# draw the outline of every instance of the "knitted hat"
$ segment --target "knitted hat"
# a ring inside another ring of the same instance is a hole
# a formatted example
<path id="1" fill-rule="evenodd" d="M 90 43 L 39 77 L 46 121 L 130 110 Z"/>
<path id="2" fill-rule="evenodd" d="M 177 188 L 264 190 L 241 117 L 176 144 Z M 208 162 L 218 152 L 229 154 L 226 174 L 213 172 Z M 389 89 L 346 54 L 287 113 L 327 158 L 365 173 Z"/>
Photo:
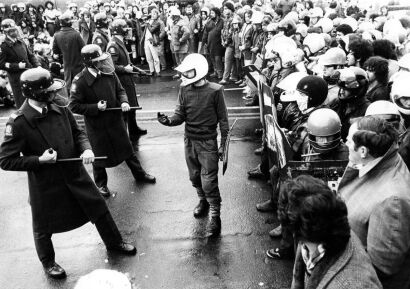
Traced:
<path id="1" fill-rule="evenodd" d="M 228 1 L 224 4 L 224 8 L 225 7 L 233 12 L 235 12 L 234 4 L 232 2 Z"/>

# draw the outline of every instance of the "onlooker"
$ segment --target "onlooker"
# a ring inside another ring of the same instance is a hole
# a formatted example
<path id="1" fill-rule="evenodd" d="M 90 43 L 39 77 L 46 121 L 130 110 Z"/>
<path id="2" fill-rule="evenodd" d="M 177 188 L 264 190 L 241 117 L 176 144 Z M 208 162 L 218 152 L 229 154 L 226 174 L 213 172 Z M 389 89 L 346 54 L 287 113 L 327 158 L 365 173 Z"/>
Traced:
<path id="1" fill-rule="evenodd" d="M 369 58 L 364 64 L 364 68 L 368 76 L 369 83 L 369 87 L 366 93 L 366 98 L 371 102 L 379 100 L 390 100 L 389 92 L 388 83 L 389 64 L 387 60 L 383 58 L 378 56 L 374 56 Z"/>
<path id="2" fill-rule="evenodd" d="M 207 23 L 204 30 L 202 42 L 207 44 L 207 46 L 209 53 L 209 57 L 214 68 L 214 72 L 209 76 L 216 77 L 220 79 L 223 77 L 223 67 L 222 58 L 224 55 L 224 48 L 221 42 L 221 32 L 223 28 L 224 22 L 221 17 L 221 13 L 219 8 L 213 7 L 210 12 L 210 19 Z"/>

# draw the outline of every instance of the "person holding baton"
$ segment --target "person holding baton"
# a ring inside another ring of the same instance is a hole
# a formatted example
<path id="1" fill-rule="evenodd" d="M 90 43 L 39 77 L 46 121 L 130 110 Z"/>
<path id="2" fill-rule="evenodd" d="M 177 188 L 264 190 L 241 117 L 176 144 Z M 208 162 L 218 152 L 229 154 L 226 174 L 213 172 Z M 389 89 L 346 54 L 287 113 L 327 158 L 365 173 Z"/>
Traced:
<path id="1" fill-rule="evenodd" d="M 39 67 L 25 71 L 21 76 L 22 93 L 27 99 L 19 110 L 11 115 L 6 125 L 4 140 L 0 147 L 0 167 L 5 170 L 18 171 L 27 171 L 29 187 L 29 201 L 31 206 L 34 241 L 37 253 L 47 275 L 52 278 L 66 278 L 66 272 L 55 261 L 55 254 L 51 238 L 52 234 L 70 231 L 81 226 L 90 221 L 95 224 L 98 231 L 108 250 L 115 251 L 128 255 L 136 255 L 136 248 L 132 245 L 124 242 L 105 202 L 83 165 L 94 162 L 94 155 L 84 131 L 79 128 L 72 113 L 66 107 L 57 105 L 54 100 L 59 91 L 63 89 L 65 85 L 64 81 L 53 79 L 49 71 Z M 74 161 L 59 162 L 65 160 L 78 157 L 81 153 L 82 162 Z"/>
<path id="2" fill-rule="evenodd" d="M 108 178 L 105 167 L 114 167 L 125 161 L 137 182 L 156 183 L 155 177 L 148 174 L 143 169 L 137 156 L 132 147 L 126 128 L 121 111 L 129 111 L 130 109 L 127 96 L 115 72 L 115 69 L 110 54 L 102 52 L 101 47 L 95 44 L 90 44 L 83 47 L 81 51 L 82 58 L 86 67 L 74 78 L 70 93 L 71 99 L 70 108 L 72 112 L 84 115 L 84 118 L 87 134 L 94 152 L 98 155 L 108 156 L 107 160 L 93 164 L 93 169 L 94 179 L 101 193 L 104 197 L 108 197 L 110 192 L 107 186 Z M 115 111 L 111 108 L 119 108 Z"/>

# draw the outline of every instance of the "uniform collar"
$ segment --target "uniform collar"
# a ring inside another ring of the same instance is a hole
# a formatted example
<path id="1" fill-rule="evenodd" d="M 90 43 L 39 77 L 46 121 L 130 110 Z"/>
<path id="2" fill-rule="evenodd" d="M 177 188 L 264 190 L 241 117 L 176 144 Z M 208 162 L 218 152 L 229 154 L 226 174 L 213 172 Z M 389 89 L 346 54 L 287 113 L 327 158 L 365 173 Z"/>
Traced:
<path id="1" fill-rule="evenodd" d="M 98 74 L 96 75 L 91 72 L 90 71 L 88 68 L 84 68 L 84 77 L 86 82 L 88 86 L 91 86 L 97 78 L 98 76 Z"/>
<path id="2" fill-rule="evenodd" d="M 28 101 L 25 101 L 20 109 L 25 117 L 29 124 L 33 127 L 37 126 L 37 119 L 47 117 L 42 115 L 38 113 L 38 111 L 29 104 Z M 61 113 L 58 107 L 54 104 L 49 104 L 48 107 L 49 109 L 48 114 L 52 111 L 57 112 L 55 113 L 61 114 Z"/>
<path id="3" fill-rule="evenodd" d="M 18 39 L 18 38 L 14 40 L 12 39 L 7 35 L 5 38 L 4 42 L 10 46 L 10 47 L 14 45 L 14 43 L 21 41 Z"/>

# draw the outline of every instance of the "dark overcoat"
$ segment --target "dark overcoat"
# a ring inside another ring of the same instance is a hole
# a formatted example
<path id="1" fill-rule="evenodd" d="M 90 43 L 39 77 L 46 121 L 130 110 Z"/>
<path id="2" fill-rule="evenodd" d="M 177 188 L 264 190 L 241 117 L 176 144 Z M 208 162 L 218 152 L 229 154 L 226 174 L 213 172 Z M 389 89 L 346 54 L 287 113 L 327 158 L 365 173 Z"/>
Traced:
<path id="1" fill-rule="evenodd" d="M 39 232 L 57 233 L 72 230 L 90 221 L 94 223 L 108 211 L 106 204 L 92 180 L 81 162 L 69 163 L 39 164 L 39 158 L 47 149 L 52 148 L 57 152 L 57 159 L 79 157 L 83 151 L 91 148 L 84 131 L 79 128 L 71 112 L 66 108 L 61 108 L 51 103 L 48 113 L 43 116 L 26 102 L 25 102 L 19 111 L 11 115 L 6 127 L 5 139 L 0 148 L 0 165 L 2 169 L 16 171 L 28 171 L 29 197 L 32 212 L 33 230 Z"/>
<path id="2" fill-rule="evenodd" d="M 79 32 L 75 30 L 71 27 L 62 27 L 54 36 L 53 49 L 53 53 L 58 55 L 62 55 L 63 59 L 64 67 L 64 79 L 66 83 L 67 88 L 69 91 L 73 78 L 83 69 L 83 64 L 81 56 L 81 49 L 85 44 Z"/>
<path id="3" fill-rule="evenodd" d="M 113 36 L 107 47 L 107 52 L 110 53 L 115 66 L 115 73 L 117 74 L 122 86 L 125 90 L 130 106 L 139 106 L 136 93 L 135 83 L 133 78 L 134 74 L 125 71 L 124 67 L 131 63 L 129 55 L 124 43 L 120 39 L 115 36 Z"/>
<path id="4" fill-rule="evenodd" d="M 99 111 L 97 104 L 101 99 L 107 102 L 107 108 L 120 107 L 122 102 L 128 102 L 125 92 L 116 75 L 101 75 L 96 78 L 85 68 L 82 72 L 75 77 L 70 93 L 71 99 L 70 107 L 73 112 L 84 115 L 85 124 L 88 136 L 95 155 L 98 156 L 107 156 L 108 160 L 101 163 L 106 167 L 111 167 L 116 166 L 131 156 L 133 151 L 122 115 L 122 110 L 110 111 Z"/>
<path id="5" fill-rule="evenodd" d="M 203 40 L 205 40 L 207 44 L 208 49 L 211 56 L 224 56 L 225 49 L 222 45 L 221 38 L 221 33 L 223 28 L 224 22 L 221 18 L 215 24 L 215 22 L 211 20 L 206 23 L 203 36 Z"/>

